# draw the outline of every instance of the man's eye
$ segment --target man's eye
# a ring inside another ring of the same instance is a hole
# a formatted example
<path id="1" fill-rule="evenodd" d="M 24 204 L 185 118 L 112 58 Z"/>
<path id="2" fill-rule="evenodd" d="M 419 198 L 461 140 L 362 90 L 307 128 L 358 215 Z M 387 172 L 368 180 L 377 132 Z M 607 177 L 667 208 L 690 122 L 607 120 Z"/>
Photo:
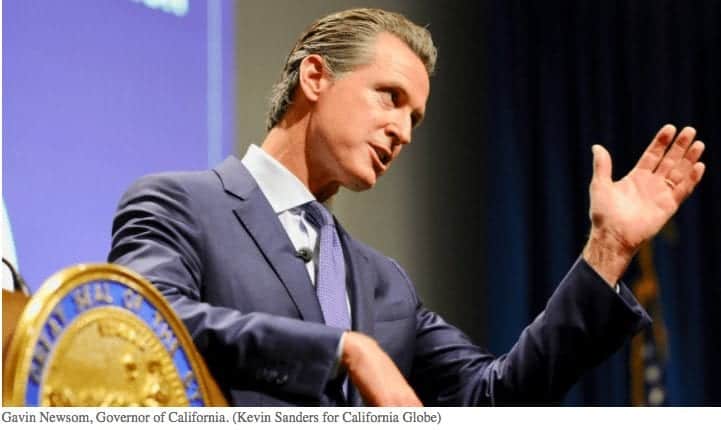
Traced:
<path id="1" fill-rule="evenodd" d="M 381 94 L 382 94 L 383 101 L 388 104 L 394 106 L 396 106 L 398 101 L 397 93 L 391 90 L 383 90 Z"/>

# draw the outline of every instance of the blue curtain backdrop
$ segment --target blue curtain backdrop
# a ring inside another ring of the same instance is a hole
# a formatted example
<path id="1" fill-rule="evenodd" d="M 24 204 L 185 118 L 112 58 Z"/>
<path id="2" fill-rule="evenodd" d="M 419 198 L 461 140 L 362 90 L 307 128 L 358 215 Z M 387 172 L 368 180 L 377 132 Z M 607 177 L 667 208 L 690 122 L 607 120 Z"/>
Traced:
<path id="1" fill-rule="evenodd" d="M 489 294 L 488 333 L 490 350 L 501 354 L 511 346 L 524 326 L 542 309 L 551 292 L 580 253 L 589 229 L 587 188 L 591 178 L 591 145 L 601 143 L 611 152 L 616 180 L 631 168 L 659 127 L 666 123 L 694 126 L 707 147 L 703 160 L 708 167 L 702 183 L 653 244 L 655 269 L 658 274 L 664 319 L 668 330 L 668 359 L 664 373 L 667 405 L 721 405 L 721 210 L 721 2 L 672 0 L 624 1 L 520 1 L 493 0 L 487 5 L 488 49 L 488 95 L 486 189 L 488 212 L 486 240 Z M 629 405 L 628 347 L 582 379 L 565 399 L 569 405 Z M 631 286 L 638 271 L 632 266 L 624 281 Z"/>

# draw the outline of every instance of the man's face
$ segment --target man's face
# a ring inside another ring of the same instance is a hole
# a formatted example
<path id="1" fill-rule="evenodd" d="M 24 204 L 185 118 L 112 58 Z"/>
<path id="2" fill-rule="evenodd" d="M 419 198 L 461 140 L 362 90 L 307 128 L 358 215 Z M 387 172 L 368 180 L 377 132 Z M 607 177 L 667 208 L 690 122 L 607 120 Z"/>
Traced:
<path id="1" fill-rule="evenodd" d="M 412 128 L 418 124 L 423 116 L 429 92 L 429 78 L 423 63 L 401 40 L 387 33 L 381 33 L 376 40 L 373 60 L 368 64 L 360 66 L 329 83 L 319 95 L 309 127 L 311 150 L 309 154 L 312 169 L 318 174 L 312 179 L 322 183 L 335 183 L 353 190 L 369 189 L 387 169 L 406 143 L 410 143 Z"/>

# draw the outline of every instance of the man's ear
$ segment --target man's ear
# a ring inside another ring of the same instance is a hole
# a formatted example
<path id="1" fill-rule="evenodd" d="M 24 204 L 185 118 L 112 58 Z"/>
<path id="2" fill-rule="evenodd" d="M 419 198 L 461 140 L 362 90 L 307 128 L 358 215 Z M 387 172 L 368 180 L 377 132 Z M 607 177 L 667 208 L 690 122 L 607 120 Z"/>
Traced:
<path id="1" fill-rule="evenodd" d="M 301 63 L 299 69 L 299 87 L 309 101 L 315 102 L 331 81 L 330 74 L 325 61 L 320 55 L 312 54 L 304 58 Z"/>

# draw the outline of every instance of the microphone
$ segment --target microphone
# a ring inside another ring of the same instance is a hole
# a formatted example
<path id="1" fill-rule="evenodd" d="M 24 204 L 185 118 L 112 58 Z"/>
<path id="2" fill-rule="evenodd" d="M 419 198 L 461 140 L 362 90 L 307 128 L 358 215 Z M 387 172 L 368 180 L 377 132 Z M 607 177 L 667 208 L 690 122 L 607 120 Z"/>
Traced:
<path id="1" fill-rule="evenodd" d="M 296 257 L 300 258 L 301 259 L 306 263 L 310 262 L 312 260 L 313 256 L 313 251 L 310 249 L 306 247 L 302 247 L 296 251 Z"/>
<path id="2" fill-rule="evenodd" d="M 12 264 L 6 259 L 2 256 L 2 262 L 9 270 L 11 274 L 13 282 L 13 291 L 20 291 L 26 295 L 30 295 L 29 289 L 27 285 L 22 277 Z"/>

